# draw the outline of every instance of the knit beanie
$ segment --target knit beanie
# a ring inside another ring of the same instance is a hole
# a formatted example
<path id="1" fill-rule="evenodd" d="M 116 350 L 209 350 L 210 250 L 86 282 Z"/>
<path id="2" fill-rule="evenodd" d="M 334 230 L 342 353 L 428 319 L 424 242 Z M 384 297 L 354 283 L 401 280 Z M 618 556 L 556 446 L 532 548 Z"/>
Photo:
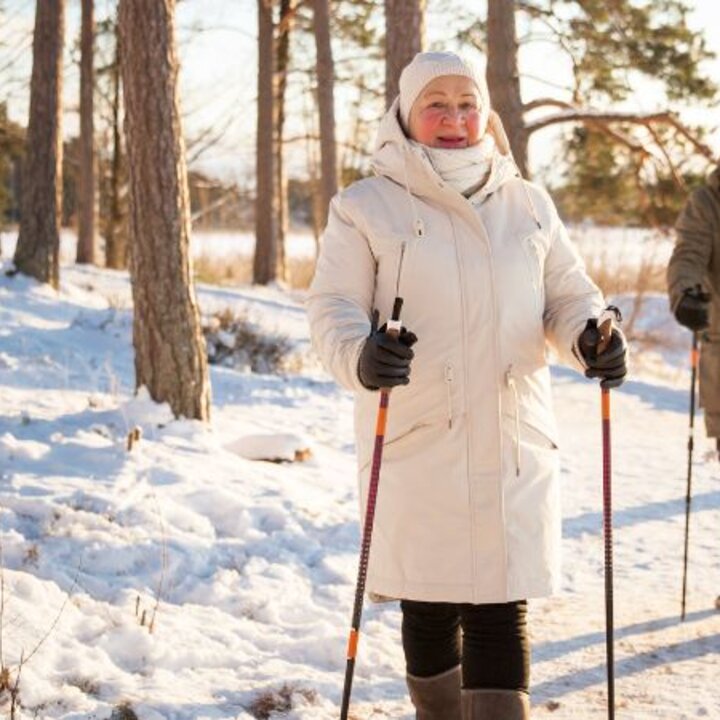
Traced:
<path id="1" fill-rule="evenodd" d="M 471 61 L 450 52 L 422 52 L 416 54 L 412 61 L 403 69 L 399 81 L 399 98 L 400 118 L 404 128 L 408 130 L 410 112 L 414 102 L 428 83 L 438 77 L 448 75 L 456 75 L 468 77 L 474 82 L 479 92 L 479 109 L 480 117 L 479 130 L 481 137 L 485 132 L 487 125 L 490 107 L 488 88 L 484 77 Z"/>

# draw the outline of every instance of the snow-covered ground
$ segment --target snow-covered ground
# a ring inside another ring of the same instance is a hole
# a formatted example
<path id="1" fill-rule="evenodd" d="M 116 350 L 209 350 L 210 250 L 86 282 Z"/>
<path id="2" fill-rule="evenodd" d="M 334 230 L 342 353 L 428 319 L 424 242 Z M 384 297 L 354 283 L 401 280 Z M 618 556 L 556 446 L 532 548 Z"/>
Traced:
<path id="1" fill-rule="evenodd" d="M 255 374 L 218 366 L 212 367 L 213 423 L 174 421 L 168 409 L 134 393 L 130 298 L 126 273 L 63 266 L 61 292 L 0 272 L 0 536 L 4 574 L 0 657 L 14 679 L 21 656 L 26 658 L 18 686 L 23 718 L 108 719 L 114 706 L 127 701 L 142 720 L 263 717 L 262 704 L 284 685 L 288 720 L 337 719 L 359 544 L 350 398 L 321 371 L 310 352 L 301 295 L 272 289 L 199 287 L 203 313 L 230 307 L 271 332 L 286 334 L 304 360 L 300 371 L 284 376 Z M 720 591 L 720 464 L 712 457 L 700 421 L 696 434 L 687 619 L 679 621 L 685 501 L 689 335 L 672 323 L 664 296 L 646 297 L 636 327 L 664 338 L 661 347 L 635 352 L 634 378 L 613 394 L 617 718 L 626 720 L 720 718 L 720 695 L 717 691 L 720 617 L 713 604 Z M 571 371 L 554 368 L 557 412 L 562 433 L 565 569 L 563 595 L 531 604 L 533 718 L 597 720 L 606 717 L 603 555 L 599 393 L 596 386 Z M 414 717 L 406 697 L 397 605 L 366 605 L 351 711 L 357 720 Z M 277 456 L 308 449 L 313 454 L 302 462 L 274 463 L 250 460 L 266 442 Z M 137 426 L 143 433 L 128 451 L 127 434 Z M 633 309 L 630 298 L 618 298 L 626 313 Z"/>

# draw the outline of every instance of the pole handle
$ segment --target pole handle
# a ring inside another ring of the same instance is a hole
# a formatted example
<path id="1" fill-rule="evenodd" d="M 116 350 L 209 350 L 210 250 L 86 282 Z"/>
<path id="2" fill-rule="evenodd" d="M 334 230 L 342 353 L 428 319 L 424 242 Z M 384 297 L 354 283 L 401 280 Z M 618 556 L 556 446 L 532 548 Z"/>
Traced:
<path id="1" fill-rule="evenodd" d="M 403 304 L 403 298 L 396 296 L 394 300 L 391 317 L 387 322 L 387 328 L 386 333 L 394 337 L 398 337 L 401 331 L 402 325 L 401 326 L 400 316 Z"/>
<path id="2" fill-rule="evenodd" d="M 612 331 L 616 324 L 622 321 L 621 313 L 617 307 L 610 305 L 600 315 L 597 320 L 597 328 L 600 335 L 600 339 L 596 347 L 597 354 L 600 355 L 607 349 L 612 337 Z"/>

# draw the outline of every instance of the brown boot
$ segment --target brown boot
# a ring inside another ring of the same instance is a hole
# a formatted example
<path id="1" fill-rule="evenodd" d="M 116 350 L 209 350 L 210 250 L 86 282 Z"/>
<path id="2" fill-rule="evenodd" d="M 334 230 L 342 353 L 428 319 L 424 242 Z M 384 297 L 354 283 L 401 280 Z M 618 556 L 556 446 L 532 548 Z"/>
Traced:
<path id="1" fill-rule="evenodd" d="M 529 720 L 530 716 L 529 696 L 526 692 L 507 690 L 462 690 L 462 720 Z"/>
<path id="2" fill-rule="evenodd" d="M 461 668 L 458 666 L 441 674 L 426 678 L 422 678 L 408 675 L 407 681 L 410 697 L 416 709 L 416 720 L 462 720 L 461 707 Z"/>

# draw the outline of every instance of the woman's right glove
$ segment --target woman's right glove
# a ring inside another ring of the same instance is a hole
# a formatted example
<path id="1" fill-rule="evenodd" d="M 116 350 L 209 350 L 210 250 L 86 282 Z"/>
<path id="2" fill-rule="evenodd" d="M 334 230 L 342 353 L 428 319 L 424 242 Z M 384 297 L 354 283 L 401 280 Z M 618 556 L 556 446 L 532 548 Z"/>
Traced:
<path id="1" fill-rule="evenodd" d="M 709 307 L 710 295 L 702 290 L 699 285 L 695 287 L 685 289 L 682 296 L 675 309 L 675 316 L 678 322 L 692 331 L 699 331 L 705 329 L 709 324 Z"/>
<path id="2" fill-rule="evenodd" d="M 589 319 L 577 342 L 577 348 L 587 366 L 585 376 L 589 378 L 601 378 L 601 387 L 607 389 L 617 388 L 623 383 L 627 374 L 627 344 L 623 333 L 617 328 L 613 327 L 610 339 L 604 351 L 598 354 L 598 348 L 601 338 L 596 319 Z"/>
<path id="3" fill-rule="evenodd" d="M 377 329 L 379 314 L 375 309 L 372 317 L 370 334 L 364 344 L 358 362 L 358 376 L 363 386 L 370 390 L 376 390 L 380 388 L 387 388 L 409 384 L 410 364 L 414 356 L 412 347 L 417 341 L 417 336 L 403 327 L 397 337 L 386 332 L 386 324 Z"/>

